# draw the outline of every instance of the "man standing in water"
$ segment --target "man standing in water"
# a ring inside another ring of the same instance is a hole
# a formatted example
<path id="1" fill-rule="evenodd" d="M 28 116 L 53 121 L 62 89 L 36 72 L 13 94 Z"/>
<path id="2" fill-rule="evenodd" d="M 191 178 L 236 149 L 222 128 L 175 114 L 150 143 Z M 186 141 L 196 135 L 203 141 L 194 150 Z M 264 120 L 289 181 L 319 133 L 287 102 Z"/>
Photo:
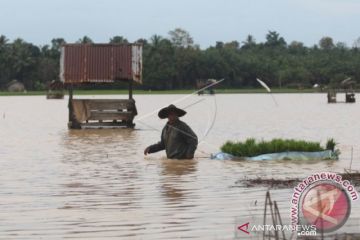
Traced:
<path id="1" fill-rule="evenodd" d="M 170 106 L 164 108 L 159 111 L 158 115 L 160 119 L 168 118 L 168 121 L 162 131 L 161 137 L 161 141 L 155 144 L 151 145 L 144 150 L 145 155 L 163 150 L 166 150 L 167 158 L 172 159 L 191 159 L 194 157 L 194 153 L 197 147 L 198 141 L 196 134 L 192 130 L 186 123 L 182 122 L 179 118 L 185 115 L 187 111 L 180 109 L 173 105 L 168 105 Z"/>

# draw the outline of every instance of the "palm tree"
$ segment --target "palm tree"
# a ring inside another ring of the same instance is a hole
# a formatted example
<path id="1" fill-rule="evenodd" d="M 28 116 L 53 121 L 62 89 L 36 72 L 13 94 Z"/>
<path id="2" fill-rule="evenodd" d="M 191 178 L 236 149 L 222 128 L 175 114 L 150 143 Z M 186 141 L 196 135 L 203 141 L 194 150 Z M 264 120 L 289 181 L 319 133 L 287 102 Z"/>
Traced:
<path id="1" fill-rule="evenodd" d="M 160 42 L 161 42 L 163 38 L 159 35 L 155 35 L 157 34 L 154 35 L 150 38 L 151 46 L 155 48 L 158 48 L 160 44 Z"/>
<path id="2" fill-rule="evenodd" d="M 53 50 L 59 51 L 61 46 L 61 45 L 66 44 L 66 41 L 62 38 L 55 38 L 51 40 L 52 45 L 51 48 Z"/>
<path id="3" fill-rule="evenodd" d="M 8 40 L 5 35 L 1 35 L 0 38 L 0 47 L 5 45 L 6 43 L 7 45 Z"/>
<path id="4" fill-rule="evenodd" d="M 256 45 L 256 41 L 254 37 L 253 36 L 249 34 L 246 38 L 246 40 L 241 43 L 243 43 L 243 47 L 247 48 L 250 47 L 254 46 Z"/>
<path id="5" fill-rule="evenodd" d="M 269 31 L 267 35 L 266 36 L 266 41 L 265 45 L 273 47 L 279 46 L 284 47 L 286 46 L 285 38 L 279 36 L 281 35 L 275 31 Z"/>
<path id="6" fill-rule="evenodd" d="M 79 39 L 77 42 L 77 43 L 86 44 L 92 44 L 93 42 L 91 38 L 87 36 L 83 36 L 85 37 Z"/>
<path id="7" fill-rule="evenodd" d="M 109 42 L 112 44 L 127 44 L 128 42 L 128 40 L 122 36 L 113 36 L 115 37 L 111 38 Z"/>

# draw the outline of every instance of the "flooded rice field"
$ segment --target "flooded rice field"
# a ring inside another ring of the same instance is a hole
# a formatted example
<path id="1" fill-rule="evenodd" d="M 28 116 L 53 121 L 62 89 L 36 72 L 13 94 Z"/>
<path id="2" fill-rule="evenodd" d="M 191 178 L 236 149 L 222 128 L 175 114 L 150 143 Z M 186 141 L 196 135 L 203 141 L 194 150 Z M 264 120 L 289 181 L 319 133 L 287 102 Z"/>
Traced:
<path id="1" fill-rule="evenodd" d="M 180 107 L 185 107 L 188 113 L 183 118 L 198 135 L 200 143 L 194 160 L 167 160 L 164 152 L 143 156 L 144 147 L 159 141 L 161 130 L 166 121 L 157 117 L 157 109 L 179 99 L 185 95 L 135 95 L 138 113 L 135 129 L 103 129 L 67 130 L 67 100 L 46 100 L 44 96 L 20 97 L 0 97 L 0 239 L 170 239 L 179 238 L 202 239 L 233 239 L 236 225 L 236 218 L 263 214 L 266 187 L 245 188 L 237 185 L 238 179 L 263 177 L 272 178 L 302 178 L 320 171 L 344 172 L 344 168 L 349 168 L 353 149 L 352 169 L 360 170 L 360 109 L 359 104 L 327 104 L 325 94 L 274 94 L 278 107 L 267 94 L 250 94 L 203 96 L 192 96 L 175 104 Z M 284 138 L 295 138 L 325 142 L 332 137 L 338 142 L 341 153 L 339 161 L 302 162 L 276 161 L 259 162 L 210 160 L 210 154 L 218 152 L 221 145 L 228 140 L 243 140 L 250 137 L 259 139 Z M 272 198 L 278 202 L 281 214 L 289 216 L 292 189 L 271 189 Z M 360 218 L 360 208 L 358 202 L 353 203 L 351 217 Z M 123 98 L 127 96 L 81 96 L 81 98 Z M 348 231 L 357 231 L 359 226 L 351 226 Z"/>

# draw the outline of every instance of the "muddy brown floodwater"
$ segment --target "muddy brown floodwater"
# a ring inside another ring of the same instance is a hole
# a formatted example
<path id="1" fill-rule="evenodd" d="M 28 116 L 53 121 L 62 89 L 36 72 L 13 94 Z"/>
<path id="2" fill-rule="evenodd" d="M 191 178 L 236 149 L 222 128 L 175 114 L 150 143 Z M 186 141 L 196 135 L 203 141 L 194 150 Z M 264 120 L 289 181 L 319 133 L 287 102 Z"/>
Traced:
<path id="1" fill-rule="evenodd" d="M 350 166 L 351 152 L 353 147 L 353 169 L 360 170 L 360 109 L 359 104 L 327 104 L 325 94 L 274 94 L 279 106 L 274 104 L 270 96 L 265 94 L 252 94 L 232 95 L 193 96 L 177 104 L 180 108 L 185 107 L 203 98 L 201 102 L 187 108 L 188 114 L 183 118 L 198 134 L 200 142 L 195 160 L 179 161 L 166 159 L 164 152 L 143 156 L 143 148 L 159 140 L 161 127 L 166 123 L 154 114 L 137 122 L 135 129 L 67 130 L 67 100 L 46 100 L 44 96 L 22 97 L 0 97 L 0 239 L 169 239 L 180 238 L 203 239 L 233 239 L 236 218 L 262 214 L 266 187 L 246 188 L 236 186 L 236 182 L 244 177 L 293 178 L 302 178 L 319 171 L 330 171 L 341 172 Z M 210 160 L 208 155 L 219 151 L 220 146 L 227 140 L 242 140 L 249 137 L 261 139 L 282 138 L 297 138 L 324 142 L 331 137 L 335 138 L 342 153 L 339 161 L 305 162 L 245 162 Z M 140 117 L 184 96 L 180 95 L 140 95 L 135 97 Z M 289 216 L 291 189 L 271 189 L 273 199 L 277 200 L 282 214 Z M 352 217 L 360 218 L 359 203 L 353 202 Z M 88 96 L 88 98 L 120 98 L 126 96 Z M 353 225 L 349 231 L 358 230 L 358 226 Z"/>

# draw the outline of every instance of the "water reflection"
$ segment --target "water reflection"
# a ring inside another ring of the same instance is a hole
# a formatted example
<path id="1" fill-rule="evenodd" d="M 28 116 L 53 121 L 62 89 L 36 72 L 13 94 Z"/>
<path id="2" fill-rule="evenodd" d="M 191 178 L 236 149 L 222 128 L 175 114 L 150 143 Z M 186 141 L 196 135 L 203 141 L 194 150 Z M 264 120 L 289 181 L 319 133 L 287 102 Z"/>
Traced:
<path id="1" fill-rule="evenodd" d="M 198 164 L 196 160 L 170 160 L 169 159 L 161 161 L 161 194 L 171 203 L 181 203 L 182 200 L 190 197 L 187 195 L 189 191 L 184 185 L 195 180 L 195 176 L 197 169 L 197 164 Z"/>
<path id="2" fill-rule="evenodd" d="M 63 156 L 63 161 L 71 161 L 75 162 L 82 161 L 94 161 L 100 164 L 106 163 L 108 159 L 117 156 L 119 157 L 124 156 L 132 156 L 136 154 L 139 146 L 140 147 L 139 135 L 136 130 L 128 129 L 85 129 L 83 130 L 70 130 L 64 133 L 62 138 Z"/>
<path id="3" fill-rule="evenodd" d="M 140 201 L 141 194 L 137 194 L 137 185 L 139 181 L 139 175 L 136 166 L 139 163 L 134 159 L 138 150 L 139 136 L 135 130 L 129 129 L 86 129 L 84 130 L 70 130 L 63 134 L 62 143 L 63 151 L 62 162 L 66 171 L 63 172 L 66 183 L 61 184 L 61 191 L 58 196 L 68 197 L 62 208 L 66 209 L 73 208 L 99 209 L 100 208 L 131 208 L 133 204 Z M 127 156 L 125 160 L 122 156 Z M 78 198 L 70 198 L 76 196 Z M 82 199 L 80 202 L 79 197 Z"/>

